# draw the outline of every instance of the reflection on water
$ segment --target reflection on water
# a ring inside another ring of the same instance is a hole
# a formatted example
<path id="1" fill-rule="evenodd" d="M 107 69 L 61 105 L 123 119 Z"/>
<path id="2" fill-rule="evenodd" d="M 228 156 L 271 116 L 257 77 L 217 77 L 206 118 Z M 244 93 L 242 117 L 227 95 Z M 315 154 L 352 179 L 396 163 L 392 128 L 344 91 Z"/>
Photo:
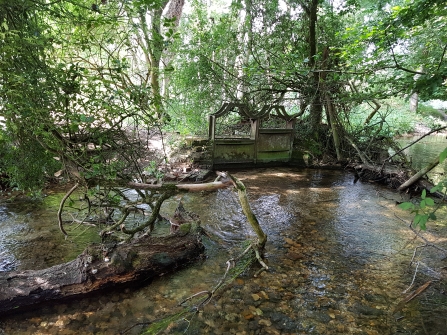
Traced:
<path id="1" fill-rule="evenodd" d="M 445 135 L 433 135 L 431 136 L 427 136 L 404 151 L 407 156 L 411 158 L 413 169 L 419 170 L 433 161 L 447 146 L 447 140 Z M 442 164 L 436 166 L 428 175 L 433 179 L 434 183 L 438 183 L 442 179 L 447 167 L 447 160 Z M 407 137 L 397 140 L 403 148 L 419 138 L 419 136 L 412 137 Z"/>
<path id="2" fill-rule="evenodd" d="M 399 195 L 379 186 L 358 183 L 354 185 L 352 176 L 342 172 L 278 168 L 234 173 L 246 184 L 253 209 L 269 239 L 264 253 L 270 269 L 257 278 L 248 273 L 236 280 L 191 320 L 171 324 L 165 334 L 213 334 L 414 334 L 435 333 L 446 311 L 432 312 L 430 318 L 424 317 L 417 299 L 394 314 L 393 309 L 402 298 L 402 293 L 412 281 L 413 272 L 408 270 L 408 264 L 417 241 L 412 240 L 405 223 L 395 217 L 396 213 L 405 219 L 407 214 L 400 211 L 395 205 L 400 199 Z M 212 234 L 220 238 L 216 241 L 204 240 L 207 247 L 205 259 L 175 274 L 161 278 L 140 289 L 104 293 L 75 303 L 58 303 L 40 308 L 38 312 L 29 312 L 5 318 L 0 325 L 6 334 L 116 334 L 138 323 L 149 322 L 179 311 L 178 303 L 190 295 L 214 287 L 224 273 L 226 260 L 238 252 L 242 241 L 255 236 L 246 223 L 235 194 L 228 189 L 206 194 L 186 194 L 183 198 L 185 208 L 199 214 L 204 227 Z M 14 211 L 9 208 L 1 213 L 2 227 L 13 226 Z M 173 199 L 163 207 L 164 212 L 173 210 L 179 199 Z M 140 325 L 131 329 L 127 334 L 139 334 L 144 327 Z M 433 296 L 441 283 L 431 286 L 428 292 Z M 3 250 L 10 250 L 4 244 L 8 237 L 1 240 Z M 64 246 L 59 246 L 59 252 L 64 253 Z M 58 234 L 52 231 L 52 238 Z"/>
<path id="3" fill-rule="evenodd" d="M 0 271 L 31 269 L 39 269 L 62 263 L 75 258 L 85 247 L 88 241 L 100 239 L 92 227 L 84 227 L 68 240 L 60 233 L 56 213 L 63 194 L 52 194 L 41 201 L 34 201 L 20 200 L 10 203 L 0 204 L 0 251 L 2 258 L 0 262 Z"/>

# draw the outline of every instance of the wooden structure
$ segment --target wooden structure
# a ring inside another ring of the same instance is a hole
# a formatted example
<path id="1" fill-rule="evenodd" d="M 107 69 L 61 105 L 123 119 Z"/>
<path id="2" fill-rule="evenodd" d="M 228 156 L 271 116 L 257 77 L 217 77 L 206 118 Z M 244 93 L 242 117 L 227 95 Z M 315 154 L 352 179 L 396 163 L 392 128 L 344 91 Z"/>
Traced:
<path id="1" fill-rule="evenodd" d="M 259 113 L 251 113 L 246 104 L 234 103 L 224 103 L 220 109 L 215 113 L 209 116 L 209 138 L 212 144 L 212 163 L 214 167 L 233 165 L 256 165 L 279 162 L 287 162 L 291 159 L 294 135 L 294 128 L 296 115 L 288 115 L 283 106 L 275 105 L 264 106 Z"/>

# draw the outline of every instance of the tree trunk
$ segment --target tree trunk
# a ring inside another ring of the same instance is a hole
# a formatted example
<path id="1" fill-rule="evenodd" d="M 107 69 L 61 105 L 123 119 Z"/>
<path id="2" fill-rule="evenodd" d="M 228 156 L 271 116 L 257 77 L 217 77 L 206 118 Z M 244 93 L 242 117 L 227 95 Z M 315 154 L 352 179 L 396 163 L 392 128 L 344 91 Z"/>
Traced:
<path id="1" fill-rule="evenodd" d="M 40 270 L 15 271 L 0 273 L 0 315 L 10 312 L 15 312 L 37 304 L 52 300 L 65 299 L 85 296 L 91 293 L 120 286 L 150 281 L 187 264 L 200 257 L 204 249 L 200 239 L 200 227 L 195 228 L 190 224 L 183 224 L 176 234 L 163 237 L 142 237 L 134 242 L 121 245 L 113 246 L 105 251 L 103 245 L 90 246 L 77 258 L 67 263 Z"/>
<path id="2" fill-rule="evenodd" d="M 415 113 L 417 112 L 419 99 L 418 98 L 418 94 L 417 92 L 413 92 L 410 97 L 410 101 L 409 99 L 410 105 L 410 111 Z"/>
<path id="3" fill-rule="evenodd" d="M 168 8 L 165 17 L 169 19 L 175 18 L 175 22 L 174 22 L 172 27 L 168 28 L 173 30 L 173 33 L 177 32 L 185 1 L 186 0 L 170 0 Z M 171 63 L 173 58 L 175 54 L 169 46 L 167 46 L 162 56 L 161 66 L 165 70 L 171 67 Z M 169 87 L 170 75 L 167 71 L 163 71 L 162 75 L 163 75 L 161 95 L 166 99 L 169 99 Z"/>
<path id="4" fill-rule="evenodd" d="M 315 132 L 319 129 L 322 117 L 323 110 L 322 101 L 322 91 L 320 87 L 320 73 L 317 71 L 315 71 L 317 51 L 317 38 L 316 31 L 318 15 L 317 16 L 319 0 L 311 0 L 309 3 L 309 8 L 307 8 L 307 12 L 309 19 L 309 33 L 308 37 L 309 43 L 309 66 L 313 72 L 313 89 L 311 101 L 310 116 L 310 125 L 311 129 Z"/>
<path id="5" fill-rule="evenodd" d="M 341 151 L 341 143 L 339 134 L 338 129 L 338 125 L 335 114 L 334 107 L 334 106 L 328 93 L 326 93 L 326 101 L 327 111 L 329 118 L 330 125 L 333 137 L 334 145 L 336 152 L 337 160 L 342 162 L 343 158 Z"/>

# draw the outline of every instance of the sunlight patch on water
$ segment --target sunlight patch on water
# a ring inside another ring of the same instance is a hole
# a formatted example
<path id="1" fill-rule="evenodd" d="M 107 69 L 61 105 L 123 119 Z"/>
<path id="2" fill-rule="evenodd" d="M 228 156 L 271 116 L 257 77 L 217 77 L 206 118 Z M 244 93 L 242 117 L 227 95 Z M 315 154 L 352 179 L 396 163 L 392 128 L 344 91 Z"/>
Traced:
<path id="1" fill-rule="evenodd" d="M 264 257 L 270 269 L 254 279 L 252 271 L 241 276 L 221 294 L 216 296 L 202 311 L 186 322 L 170 325 L 169 334 L 201 334 L 268 334 L 391 334 L 395 333 L 414 334 L 420 330 L 417 307 L 406 307 L 403 319 L 397 322 L 391 311 L 412 279 L 412 273 L 408 273 L 408 260 L 415 245 L 405 245 L 411 237 L 404 223 L 395 217 L 394 213 L 409 218 L 396 205 L 397 195 L 379 186 L 367 184 L 354 184 L 352 175 L 336 171 L 299 170 L 284 168 L 234 173 L 247 187 L 250 203 L 262 227 L 269 234 Z M 56 303 L 39 311 L 12 317 L 2 325 L 8 334 L 33 333 L 57 334 L 61 332 L 106 334 L 119 332 L 139 322 L 146 322 L 171 315 L 180 301 L 193 294 L 214 287 L 225 271 L 227 260 L 241 253 L 243 240 L 255 238 L 240 208 L 237 196 L 232 190 L 220 190 L 213 193 L 185 194 L 182 198 L 185 208 L 200 215 L 202 225 L 215 239 L 203 238 L 206 248 L 204 259 L 170 276 L 163 277 L 140 289 L 109 292 L 68 305 Z M 168 201 L 162 206 L 165 212 L 172 213 L 180 201 L 179 197 Z M 130 334 L 138 334 L 144 329 L 140 325 Z M 50 229 L 41 229 L 50 234 Z"/>

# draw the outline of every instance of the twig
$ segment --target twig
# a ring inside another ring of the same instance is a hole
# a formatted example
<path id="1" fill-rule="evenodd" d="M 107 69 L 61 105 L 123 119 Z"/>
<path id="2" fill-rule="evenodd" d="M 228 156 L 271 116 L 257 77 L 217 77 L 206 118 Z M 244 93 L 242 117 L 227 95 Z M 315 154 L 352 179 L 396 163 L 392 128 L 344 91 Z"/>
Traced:
<path id="1" fill-rule="evenodd" d="M 442 252 L 447 255 L 447 250 L 434 244 L 430 242 L 413 228 L 412 225 L 412 221 L 409 225 L 410 230 L 418 237 L 424 241 L 425 245 L 419 246 L 417 248 L 429 246 L 430 247 L 432 247 Z M 409 223 L 397 215 L 395 214 L 394 216 L 400 220 L 405 223 Z"/>
<path id="2" fill-rule="evenodd" d="M 265 270 L 268 270 L 268 267 L 262 259 L 260 255 L 260 253 L 257 247 L 258 246 L 252 245 L 254 251 L 257 259 L 258 261 Z"/>
<path id="3" fill-rule="evenodd" d="M 66 236 L 68 236 L 68 235 L 64 228 L 63 229 L 62 212 L 65 202 L 74 191 L 78 188 L 79 184 L 79 182 L 77 182 L 65 195 L 61 201 L 57 214 L 59 225 L 59 227 L 62 233 Z"/>
<path id="4" fill-rule="evenodd" d="M 417 262 L 416 268 L 414 273 L 412 281 L 409 287 L 403 291 L 403 293 L 407 293 L 413 286 L 418 270 L 419 264 L 421 263 Z"/>
<path id="5" fill-rule="evenodd" d="M 422 245 L 415 247 L 412 258 L 409 265 L 410 266 L 412 265 L 416 256 L 416 253 L 419 248 L 426 247 L 426 244 Z"/>
<path id="6" fill-rule="evenodd" d="M 210 301 L 218 289 L 224 284 L 227 277 L 230 269 L 234 267 L 234 263 L 241 258 L 251 250 L 255 252 L 256 257 L 262 266 L 262 268 L 254 275 L 257 276 L 261 270 L 262 271 L 268 269 L 268 267 L 263 261 L 258 250 L 257 246 L 251 243 L 242 253 L 235 258 L 228 259 L 226 263 L 227 267 L 225 272 L 216 286 L 210 291 L 202 291 L 194 294 L 183 300 L 183 301 L 178 304 L 181 305 L 190 300 L 198 296 L 206 294 L 209 295 L 205 299 L 195 306 L 194 308 L 197 312 L 199 310 Z"/>
<path id="7" fill-rule="evenodd" d="M 414 233 L 416 235 L 420 238 L 425 242 L 425 246 L 427 246 L 432 247 L 440 251 L 446 255 L 447 255 L 447 250 L 437 245 L 430 242 L 413 228 L 412 223 L 409 225 L 410 231 L 411 229 Z"/>
<path id="8" fill-rule="evenodd" d="M 190 296 L 178 304 L 181 305 L 190 300 L 191 300 L 196 297 L 204 294 L 208 294 L 207 300 L 208 299 L 210 298 L 212 294 L 211 291 L 203 291 L 199 292 Z"/>
<path id="9" fill-rule="evenodd" d="M 433 281 L 428 281 L 417 289 L 408 295 L 401 301 L 397 304 L 393 310 L 392 314 L 394 314 L 401 310 L 404 306 L 407 303 L 415 298 L 424 291 L 425 291 L 432 282 Z"/>
<path id="10" fill-rule="evenodd" d="M 437 132 L 447 128 L 447 126 L 443 126 L 435 129 L 425 134 L 416 140 L 406 146 L 392 155 L 386 159 L 385 160 L 385 161 L 390 160 L 395 156 L 402 152 L 406 149 L 413 145 L 424 138 L 425 137 L 435 132 Z"/>

